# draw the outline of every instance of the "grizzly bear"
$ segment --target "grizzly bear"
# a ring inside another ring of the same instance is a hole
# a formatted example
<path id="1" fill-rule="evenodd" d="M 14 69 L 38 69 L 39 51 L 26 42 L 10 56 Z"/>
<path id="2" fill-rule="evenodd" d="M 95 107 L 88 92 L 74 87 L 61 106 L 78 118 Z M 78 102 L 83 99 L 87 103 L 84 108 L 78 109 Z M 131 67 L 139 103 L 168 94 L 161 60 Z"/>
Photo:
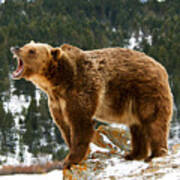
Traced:
<path id="1" fill-rule="evenodd" d="M 54 121 L 58 127 L 65 141 L 69 147 L 70 151 L 63 163 L 63 168 L 69 168 L 73 164 L 80 163 L 85 157 L 94 132 L 93 125 L 94 124 L 93 117 L 102 122 L 113 123 L 122 123 L 130 127 L 132 151 L 124 157 L 128 160 L 151 160 L 152 158 L 166 155 L 168 150 L 167 141 L 169 130 L 169 125 L 172 115 L 172 110 L 173 102 L 167 73 L 164 67 L 152 58 L 141 52 L 123 48 L 106 48 L 97 50 L 85 51 L 79 48 L 66 44 L 55 48 L 47 44 L 31 42 L 21 47 L 12 47 L 11 50 L 18 62 L 17 70 L 13 73 L 13 79 L 19 79 L 23 78 L 33 83 L 41 89 L 47 94 L 50 112 Z"/>

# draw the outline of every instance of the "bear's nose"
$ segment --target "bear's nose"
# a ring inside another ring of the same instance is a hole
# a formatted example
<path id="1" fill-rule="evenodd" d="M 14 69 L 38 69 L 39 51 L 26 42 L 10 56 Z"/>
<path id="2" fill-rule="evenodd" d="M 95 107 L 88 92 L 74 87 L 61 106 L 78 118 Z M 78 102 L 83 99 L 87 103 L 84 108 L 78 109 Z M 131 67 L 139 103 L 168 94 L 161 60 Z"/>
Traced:
<path id="1" fill-rule="evenodd" d="M 10 48 L 11 52 L 17 52 L 20 48 L 17 46 L 12 47 Z"/>

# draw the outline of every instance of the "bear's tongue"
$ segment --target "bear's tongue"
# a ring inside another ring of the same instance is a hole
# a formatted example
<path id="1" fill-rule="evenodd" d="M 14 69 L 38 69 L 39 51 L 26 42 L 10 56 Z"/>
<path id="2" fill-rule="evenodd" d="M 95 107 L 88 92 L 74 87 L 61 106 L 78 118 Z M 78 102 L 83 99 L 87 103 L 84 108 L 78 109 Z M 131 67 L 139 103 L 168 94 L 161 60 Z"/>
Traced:
<path id="1" fill-rule="evenodd" d="M 19 76 L 20 76 L 24 69 L 23 61 L 19 58 L 17 58 L 18 63 L 17 68 L 13 73 L 13 78 L 15 78 Z"/>

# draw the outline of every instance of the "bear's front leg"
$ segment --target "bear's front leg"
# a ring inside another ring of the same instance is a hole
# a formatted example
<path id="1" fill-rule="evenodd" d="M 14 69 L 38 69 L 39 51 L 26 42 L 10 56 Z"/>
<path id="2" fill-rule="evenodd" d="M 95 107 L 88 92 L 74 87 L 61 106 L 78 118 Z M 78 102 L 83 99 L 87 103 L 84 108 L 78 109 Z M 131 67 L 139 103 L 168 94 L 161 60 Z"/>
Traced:
<path id="1" fill-rule="evenodd" d="M 85 104 L 87 105 L 85 107 L 85 105 L 82 101 L 76 102 L 78 101 L 74 102 L 71 101 L 71 103 L 67 104 L 67 113 L 69 117 L 69 121 L 71 126 L 71 146 L 69 154 L 65 159 L 63 168 L 70 168 L 71 165 L 80 163 L 84 158 L 86 155 L 88 150 L 89 144 L 93 136 L 94 131 L 93 128 L 93 120 L 92 122 L 93 110 L 92 105 Z"/>
<path id="2" fill-rule="evenodd" d="M 72 124 L 72 129 L 71 146 L 69 155 L 65 159 L 63 168 L 71 168 L 69 167 L 73 164 L 77 164 L 81 162 L 86 156 L 88 150 L 89 144 L 92 138 L 93 134 L 93 126 L 90 120 L 91 119 L 82 119 L 85 121 L 81 122 L 79 120 L 79 124 L 73 125 Z M 83 122 L 86 121 L 88 122 Z"/>
<path id="3" fill-rule="evenodd" d="M 64 119 L 61 107 L 60 107 L 58 102 L 52 101 L 49 100 L 49 106 L 51 115 L 53 119 L 61 133 L 62 137 L 67 145 L 68 145 L 69 149 L 71 146 L 71 141 L 70 132 L 70 128 L 69 126 Z"/>

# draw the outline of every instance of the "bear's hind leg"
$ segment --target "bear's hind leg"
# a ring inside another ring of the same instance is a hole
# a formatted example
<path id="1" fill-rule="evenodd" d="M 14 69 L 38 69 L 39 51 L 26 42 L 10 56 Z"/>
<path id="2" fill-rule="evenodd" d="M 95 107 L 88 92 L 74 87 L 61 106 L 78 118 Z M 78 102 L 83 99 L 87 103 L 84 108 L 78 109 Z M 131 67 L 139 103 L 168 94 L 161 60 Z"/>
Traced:
<path id="1" fill-rule="evenodd" d="M 170 98 L 167 94 L 166 97 L 162 96 L 158 96 L 157 93 L 155 97 L 148 97 L 140 99 L 138 99 L 138 105 L 137 103 L 138 111 L 138 116 L 142 125 L 146 128 L 147 140 L 150 144 L 150 148 L 151 152 L 150 157 L 144 160 L 149 162 L 152 158 L 156 157 L 160 157 L 166 155 L 168 151 L 167 142 L 168 135 L 169 131 L 169 124 L 171 119 L 172 113 L 172 103 Z"/>
<path id="2" fill-rule="evenodd" d="M 145 129 L 140 125 L 132 125 L 131 127 L 130 125 L 131 139 L 131 145 L 132 149 L 130 153 L 125 156 L 125 159 L 128 160 L 137 160 L 146 159 L 148 156 L 148 148 L 149 150 L 148 146 L 149 146 L 147 139 L 147 135 Z"/>
<path id="3" fill-rule="evenodd" d="M 155 120 L 157 121 L 149 125 L 148 131 L 149 141 L 150 139 L 151 152 L 151 156 L 145 160 L 148 161 L 146 162 L 151 161 L 151 159 L 155 157 L 159 157 L 167 155 L 168 151 L 167 139 L 168 137 L 168 124 L 164 122 L 164 123 L 161 121 L 159 121 Z"/>

